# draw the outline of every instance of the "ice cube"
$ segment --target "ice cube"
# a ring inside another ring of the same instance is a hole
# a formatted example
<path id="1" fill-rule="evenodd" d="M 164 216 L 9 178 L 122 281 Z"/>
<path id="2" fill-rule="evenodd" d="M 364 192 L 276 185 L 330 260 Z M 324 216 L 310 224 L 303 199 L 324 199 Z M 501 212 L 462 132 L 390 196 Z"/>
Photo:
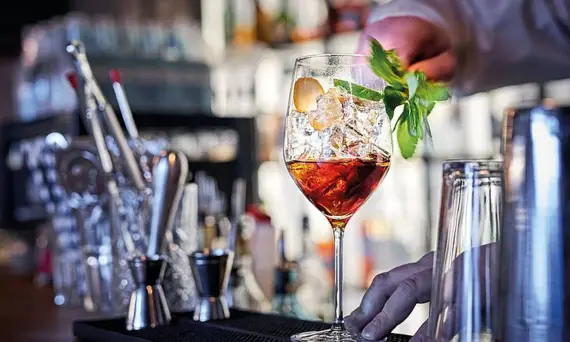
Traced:
<path id="1" fill-rule="evenodd" d="M 343 109 L 347 118 L 344 129 L 345 135 L 344 143 L 347 151 L 351 156 L 365 158 L 372 156 L 377 151 L 379 147 L 374 145 L 378 145 L 377 139 L 391 139 L 391 132 L 385 132 L 383 126 L 387 120 L 389 130 L 389 121 L 385 112 L 385 109 L 382 103 L 353 98 L 343 103 Z M 383 140 L 381 146 L 390 146 L 386 144 L 385 145 Z"/>
<path id="2" fill-rule="evenodd" d="M 330 131 L 330 145 L 331 149 L 335 152 L 336 155 L 340 156 L 343 154 L 344 144 L 345 134 L 341 126 L 338 125 L 333 127 Z"/>
<path id="3" fill-rule="evenodd" d="M 333 126 L 344 118 L 344 114 L 342 108 L 342 104 L 339 97 L 340 95 L 339 91 L 335 88 L 331 88 L 324 94 L 317 97 L 317 109 L 310 111 L 308 114 L 311 125 L 318 131 L 320 131 Z"/>
<path id="4" fill-rule="evenodd" d="M 292 110 L 289 114 L 286 120 L 286 135 L 285 154 L 288 159 L 297 159 L 305 153 L 310 146 L 307 140 L 315 131 L 310 124 L 307 117 L 307 114 Z"/>
<path id="5" fill-rule="evenodd" d="M 376 157 L 380 155 L 386 155 L 385 147 L 391 146 L 390 122 L 381 103 L 354 98 L 333 88 L 317 99 L 317 109 L 307 113 L 292 110 L 287 119 L 287 142 L 285 148 L 285 155 L 287 159 L 308 160 L 355 157 L 360 158 Z"/>

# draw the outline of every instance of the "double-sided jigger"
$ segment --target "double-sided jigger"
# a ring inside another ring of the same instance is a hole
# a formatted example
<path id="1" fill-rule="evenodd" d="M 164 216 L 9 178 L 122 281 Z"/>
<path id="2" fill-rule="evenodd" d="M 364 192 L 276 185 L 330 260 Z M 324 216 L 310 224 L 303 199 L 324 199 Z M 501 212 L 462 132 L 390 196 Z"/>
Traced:
<path id="1" fill-rule="evenodd" d="M 135 284 L 135 288 L 131 295 L 126 323 L 126 330 L 137 330 L 159 326 L 168 324 L 171 320 L 171 316 L 163 289 L 161 285 L 166 265 L 166 259 L 163 257 L 158 257 L 150 258 L 146 256 L 139 256 L 129 260 L 128 264 L 133 276 Z"/>
<path id="2" fill-rule="evenodd" d="M 139 256 L 129 259 L 129 264 L 135 283 L 136 287 L 131 296 L 127 318 L 127 330 L 136 330 L 168 324 L 171 319 L 170 313 L 161 283 L 163 278 L 167 260 L 161 256 L 165 246 L 167 232 L 171 229 L 184 182 L 188 173 L 188 163 L 186 157 L 179 153 L 170 151 L 163 151 L 155 163 L 153 170 L 153 202 L 151 216 L 149 222 L 148 233 L 149 237 L 146 256 Z"/>
<path id="3" fill-rule="evenodd" d="M 199 297 L 194 313 L 193 320 L 203 322 L 213 320 L 228 319 L 230 316 L 226 295 L 229 279 L 234 257 L 234 253 L 226 249 L 207 249 L 193 253 L 189 256 L 191 268 Z"/>

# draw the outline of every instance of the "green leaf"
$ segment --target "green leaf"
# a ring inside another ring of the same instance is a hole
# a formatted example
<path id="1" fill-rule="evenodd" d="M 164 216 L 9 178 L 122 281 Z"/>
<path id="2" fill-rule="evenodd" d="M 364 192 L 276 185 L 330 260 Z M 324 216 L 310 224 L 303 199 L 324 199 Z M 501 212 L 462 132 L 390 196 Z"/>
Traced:
<path id="1" fill-rule="evenodd" d="M 435 106 L 436 102 L 431 102 L 431 104 L 430 102 L 426 108 L 427 114 L 425 115 L 426 119 L 428 115 L 429 116 L 433 110 L 433 109 Z"/>
<path id="2" fill-rule="evenodd" d="M 400 63 L 394 52 L 389 52 L 385 51 L 379 42 L 373 39 L 371 42 L 371 52 L 372 54 L 369 60 L 369 64 L 373 72 L 393 87 L 397 89 L 405 89 L 405 83 L 403 79 L 403 74 L 400 68 Z"/>
<path id="3" fill-rule="evenodd" d="M 433 140 L 431 131 L 430 127 L 426 114 L 426 116 L 423 116 L 424 129 L 425 135 L 423 139 L 424 140 L 427 151 L 432 152 L 434 152 Z"/>
<path id="4" fill-rule="evenodd" d="M 406 80 L 409 94 L 409 98 L 413 98 L 419 86 L 419 81 L 415 74 L 414 73 L 410 73 L 406 75 Z"/>
<path id="5" fill-rule="evenodd" d="M 423 137 L 424 123 L 423 119 L 423 115 L 421 107 L 417 105 L 415 101 L 411 101 L 406 104 L 408 108 L 407 122 L 408 124 L 408 131 L 410 136 L 421 140 Z"/>
<path id="6" fill-rule="evenodd" d="M 420 139 L 409 134 L 410 129 L 409 128 L 410 107 L 409 103 L 404 104 L 403 114 L 402 112 L 403 117 L 399 120 L 396 135 L 402 157 L 406 159 L 410 159 L 414 154 L 416 150 L 418 143 Z"/>
<path id="7" fill-rule="evenodd" d="M 402 69 L 401 61 L 394 49 L 389 50 L 385 51 L 386 55 L 386 57 L 392 67 L 392 68 L 397 74 L 402 75 L 402 73 L 403 67 Z"/>
<path id="8" fill-rule="evenodd" d="M 334 86 L 342 89 L 354 96 L 363 99 L 373 101 L 380 101 L 384 98 L 382 93 L 358 84 L 343 80 L 335 79 L 333 81 Z"/>
<path id="9" fill-rule="evenodd" d="M 390 86 L 387 86 L 384 90 L 384 97 L 383 99 L 388 117 L 392 120 L 394 113 L 395 109 L 401 105 L 406 101 L 406 94 L 401 91 L 397 90 Z"/>
<path id="10" fill-rule="evenodd" d="M 425 82 L 425 86 L 418 90 L 418 96 L 419 96 L 429 101 L 435 101 L 439 102 L 448 100 L 450 98 L 450 94 L 448 88 L 443 83 L 433 82 Z"/>
<path id="11" fill-rule="evenodd" d="M 424 73 L 419 71 L 410 72 L 405 75 L 405 77 L 408 89 L 409 97 L 410 99 L 415 97 L 418 92 L 420 92 L 426 88 L 427 81 Z"/>

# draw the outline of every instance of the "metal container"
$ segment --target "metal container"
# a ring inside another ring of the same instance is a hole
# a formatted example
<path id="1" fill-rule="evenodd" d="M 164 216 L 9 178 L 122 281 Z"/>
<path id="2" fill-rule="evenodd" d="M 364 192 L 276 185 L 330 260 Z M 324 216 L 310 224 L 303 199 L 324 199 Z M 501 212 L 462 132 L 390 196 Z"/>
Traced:
<path id="1" fill-rule="evenodd" d="M 570 325 L 570 306 L 568 294 L 570 289 L 570 204 L 567 197 L 570 178 L 565 177 L 570 171 L 570 145 L 568 141 L 570 130 L 570 108 L 545 103 L 543 105 L 526 109 L 512 110 L 507 113 L 504 134 L 505 209 L 501 239 L 500 292 L 499 297 L 502 301 L 501 342 L 549 341 L 549 342 L 567 341 Z"/>
<path id="2" fill-rule="evenodd" d="M 199 300 L 196 306 L 194 314 L 194 320 L 203 322 L 213 320 L 228 319 L 230 314 L 226 296 L 230 272 L 233 263 L 234 253 L 228 250 L 221 249 L 207 250 L 192 253 L 189 257 L 191 267 L 197 290 L 199 296 Z"/>
<path id="3" fill-rule="evenodd" d="M 135 283 L 135 288 L 131 295 L 130 303 L 126 321 L 126 330 L 137 330 L 170 324 L 171 316 L 164 292 L 162 286 L 162 282 L 166 265 L 166 260 L 162 257 L 157 257 L 149 258 L 145 256 L 130 259 L 129 264 Z"/>

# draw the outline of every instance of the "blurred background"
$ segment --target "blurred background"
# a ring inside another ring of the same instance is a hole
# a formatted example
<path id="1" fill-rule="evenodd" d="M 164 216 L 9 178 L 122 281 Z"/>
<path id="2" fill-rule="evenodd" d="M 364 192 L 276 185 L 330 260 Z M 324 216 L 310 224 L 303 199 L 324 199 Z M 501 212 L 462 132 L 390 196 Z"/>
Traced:
<path id="1" fill-rule="evenodd" d="M 110 102 L 115 101 L 108 69 L 118 68 L 140 132 L 147 141 L 164 143 L 187 153 L 192 174 L 207 175 L 215 184 L 221 196 L 229 203 L 234 179 L 241 178 L 247 181 L 247 204 L 254 205 L 257 224 L 270 226 L 268 235 L 275 240 L 279 229 L 284 231 L 287 257 L 320 269 L 327 275 L 332 271 L 332 233 L 326 220 L 305 199 L 292 182 L 282 161 L 283 120 L 286 109 L 294 60 L 301 55 L 324 53 L 353 53 L 371 6 L 371 0 L 55 0 L 40 6 L 22 0 L 12 8 L 1 11 L 0 50 L 0 157 L 0 255 L 5 274 L 33 275 L 37 287 L 50 286 L 52 277 L 54 216 L 63 198 L 57 179 L 51 176 L 53 164 L 48 156 L 49 147 L 58 141 L 86 135 L 86 130 L 78 115 L 78 101 L 65 76 L 74 67 L 63 47 L 70 39 L 81 39 L 85 44 L 94 73 Z M 374 275 L 419 258 L 434 247 L 439 206 L 441 161 L 450 158 L 490 158 L 499 156 L 502 117 L 505 108 L 549 96 L 564 104 L 570 101 L 568 80 L 547 84 L 526 84 L 453 100 L 437 107 L 430 119 L 436 149 L 405 162 L 396 154 L 390 172 L 380 188 L 350 222 L 346 235 L 345 260 L 345 310 L 348 314 L 356 307 Z M 427 316 L 427 306 L 420 306 L 396 332 L 412 334 Z M 305 310 L 322 319 L 330 319 L 331 304 L 324 300 L 317 305 L 307 304 Z M 309 302 L 313 290 L 298 291 L 300 303 Z M 257 279 L 267 296 L 271 296 L 272 288 L 262 279 Z M 222 206 L 219 212 L 227 212 L 229 206 Z"/>

